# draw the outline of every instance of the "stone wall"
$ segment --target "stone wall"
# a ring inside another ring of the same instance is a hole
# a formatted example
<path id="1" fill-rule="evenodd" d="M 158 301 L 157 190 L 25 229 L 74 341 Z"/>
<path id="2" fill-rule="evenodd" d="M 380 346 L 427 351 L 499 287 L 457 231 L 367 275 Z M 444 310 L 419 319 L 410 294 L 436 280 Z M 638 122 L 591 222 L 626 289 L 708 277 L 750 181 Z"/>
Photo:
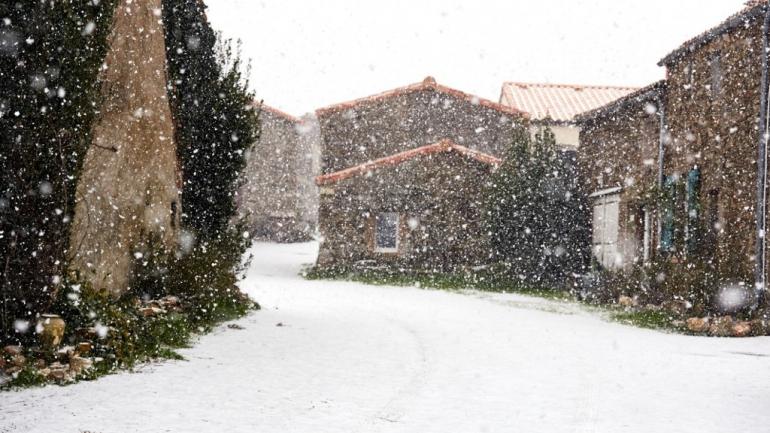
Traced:
<path id="1" fill-rule="evenodd" d="M 483 228 L 483 200 L 492 166 L 450 151 L 440 153 L 420 156 L 401 163 L 349 178 L 321 187 L 320 216 L 319 220 L 322 237 L 318 261 L 318 266 L 350 266 L 371 261 L 377 265 L 387 264 L 425 271 L 450 271 L 459 267 L 485 264 L 492 249 Z M 375 251 L 374 244 L 375 219 L 380 212 L 395 212 L 400 214 L 400 234 L 398 253 L 380 253 Z"/>
<path id="2" fill-rule="evenodd" d="M 312 116 L 298 119 L 263 105 L 260 115 L 261 137 L 248 154 L 243 176 L 243 183 L 238 193 L 238 216 L 245 218 L 255 238 L 276 241 L 297 241 L 310 239 L 316 231 L 318 206 L 318 189 L 313 179 L 320 173 L 320 157 L 318 124 Z"/>
<path id="3" fill-rule="evenodd" d="M 131 268 L 136 256 L 146 250 L 148 238 L 154 237 L 167 248 L 174 249 L 181 206 L 177 185 L 178 177 L 173 125 L 166 89 L 166 65 L 164 33 L 160 17 L 161 0 L 120 0 L 116 10 L 112 29 L 108 39 L 108 50 L 100 76 L 103 101 L 100 114 L 93 127 L 93 141 L 87 152 L 77 189 L 75 216 L 73 222 L 69 254 L 73 269 L 77 271 L 98 290 L 107 290 L 117 295 L 128 287 Z"/>
<path id="4" fill-rule="evenodd" d="M 510 145 L 514 130 L 522 125 L 522 116 L 512 109 L 437 85 L 432 78 L 427 78 L 423 84 L 393 91 L 386 95 L 372 97 L 350 103 L 317 110 L 322 140 L 322 173 L 330 173 L 406 150 L 448 139 L 460 145 L 501 158 Z"/>
<path id="5" fill-rule="evenodd" d="M 758 122 L 760 99 L 762 37 L 762 19 L 760 15 L 667 64 L 668 74 L 667 123 L 670 139 L 666 146 L 665 175 L 682 175 L 696 166 L 701 172 L 701 199 L 704 203 L 704 218 L 713 220 L 715 224 L 707 228 L 715 239 L 714 261 L 721 275 L 753 280 L 756 227 L 755 217 L 757 170 Z M 715 71 L 720 77 L 716 83 L 712 77 Z"/>
<path id="6" fill-rule="evenodd" d="M 620 206 L 618 230 L 618 240 L 623 268 L 628 269 L 635 264 L 639 264 L 643 256 L 644 216 L 643 209 L 646 196 L 658 183 L 658 149 L 660 133 L 660 119 L 658 110 L 660 89 L 652 87 L 625 98 L 615 106 L 598 112 L 583 120 L 578 155 L 578 163 L 586 194 L 594 194 L 613 188 L 620 188 Z M 655 241 L 651 237 L 649 244 L 653 254 Z M 654 238 L 655 231 L 650 231 Z"/>

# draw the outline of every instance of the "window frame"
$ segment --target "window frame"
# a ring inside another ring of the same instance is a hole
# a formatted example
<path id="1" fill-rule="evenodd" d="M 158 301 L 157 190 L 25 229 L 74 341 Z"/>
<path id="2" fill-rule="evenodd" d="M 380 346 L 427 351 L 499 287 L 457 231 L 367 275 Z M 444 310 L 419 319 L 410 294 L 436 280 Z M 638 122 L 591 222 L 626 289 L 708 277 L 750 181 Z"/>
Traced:
<path id="1" fill-rule="evenodd" d="M 375 253 L 386 253 L 391 254 L 399 252 L 401 231 L 401 221 L 402 217 L 400 213 L 390 211 L 386 212 L 379 212 L 374 217 L 373 244 Z M 395 247 L 383 247 L 379 245 L 379 229 L 380 227 L 379 223 L 383 216 L 395 216 Z"/>

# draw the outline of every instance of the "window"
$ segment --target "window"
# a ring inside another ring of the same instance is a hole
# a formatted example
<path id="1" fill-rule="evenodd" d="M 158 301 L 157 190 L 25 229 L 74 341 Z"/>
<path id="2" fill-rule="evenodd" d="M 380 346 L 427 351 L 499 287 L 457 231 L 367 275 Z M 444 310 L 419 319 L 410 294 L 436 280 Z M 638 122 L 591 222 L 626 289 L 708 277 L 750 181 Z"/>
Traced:
<path id="1" fill-rule="evenodd" d="M 688 172 L 686 188 L 686 209 L 687 213 L 686 238 L 686 242 L 687 252 L 691 254 L 697 252 L 701 242 L 702 234 L 700 223 L 701 206 L 700 201 L 700 169 L 694 168 Z"/>
<path id="2" fill-rule="evenodd" d="M 592 235 L 593 241 L 593 253 L 598 263 L 607 269 L 614 269 L 622 266 L 622 258 L 618 246 L 619 217 L 620 201 L 620 194 L 613 189 L 605 192 L 596 193 L 593 206 L 593 231 Z"/>
<path id="3" fill-rule="evenodd" d="M 665 197 L 661 214 L 661 224 L 660 247 L 661 251 L 666 252 L 673 252 L 676 234 L 675 218 L 675 214 L 677 198 L 677 176 L 666 176 L 664 182 L 664 193 Z"/>
<path id="4" fill-rule="evenodd" d="M 721 93 L 722 75 L 721 55 L 719 53 L 715 53 L 710 59 L 711 80 L 710 87 L 712 97 L 717 97 Z"/>
<path id="5" fill-rule="evenodd" d="M 177 203 L 176 201 L 172 201 L 170 205 L 171 209 L 171 226 L 172 228 L 176 228 L 177 208 Z"/>
<path id="6" fill-rule="evenodd" d="M 389 212 L 377 214 L 375 225 L 375 251 L 380 252 L 397 252 L 399 243 L 399 229 L 400 217 L 399 213 Z"/>

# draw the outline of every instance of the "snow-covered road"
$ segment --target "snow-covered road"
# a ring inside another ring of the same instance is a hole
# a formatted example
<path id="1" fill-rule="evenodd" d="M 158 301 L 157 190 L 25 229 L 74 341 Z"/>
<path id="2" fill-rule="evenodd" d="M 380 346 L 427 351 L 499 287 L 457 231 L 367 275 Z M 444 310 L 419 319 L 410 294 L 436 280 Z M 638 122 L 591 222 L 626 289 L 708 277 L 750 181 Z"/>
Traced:
<path id="1" fill-rule="evenodd" d="M 770 432 L 770 338 L 722 339 L 673 335 L 609 323 L 574 305 L 513 295 L 469 293 L 462 294 L 413 288 L 373 287 L 355 283 L 304 281 L 296 275 L 303 264 L 314 261 L 315 244 L 278 245 L 255 244 L 254 263 L 243 286 L 265 309 L 236 322 L 246 329 L 220 328 L 183 353 L 187 360 L 145 366 L 135 373 L 124 373 L 66 387 L 54 386 L 0 394 L 0 432 L 313 432 L 549 432 Z"/>

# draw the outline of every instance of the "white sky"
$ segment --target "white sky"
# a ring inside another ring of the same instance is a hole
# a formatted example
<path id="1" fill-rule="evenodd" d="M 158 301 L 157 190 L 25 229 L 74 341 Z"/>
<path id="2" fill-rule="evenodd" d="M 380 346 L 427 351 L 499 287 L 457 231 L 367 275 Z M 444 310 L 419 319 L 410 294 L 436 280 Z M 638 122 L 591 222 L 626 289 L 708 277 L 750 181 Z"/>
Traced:
<path id="1" fill-rule="evenodd" d="M 297 115 L 328 105 L 421 81 L 426 75 L 434 75 L 439 83 L 497 101 L 502 81 L 523 81 L 580 84 L 646 85 L 663 77 L 663 69 L 656 66 L 657 61 L 686 40 L 717 24 L 743 6 L 744 0 L 480 0 L 470 1 L 448 0 L 208 0 L 208 16 L 214 28 L 228 37 L 242 40 L 244 57 L 252 58 L 251 86 L 267 104 Z"/>

